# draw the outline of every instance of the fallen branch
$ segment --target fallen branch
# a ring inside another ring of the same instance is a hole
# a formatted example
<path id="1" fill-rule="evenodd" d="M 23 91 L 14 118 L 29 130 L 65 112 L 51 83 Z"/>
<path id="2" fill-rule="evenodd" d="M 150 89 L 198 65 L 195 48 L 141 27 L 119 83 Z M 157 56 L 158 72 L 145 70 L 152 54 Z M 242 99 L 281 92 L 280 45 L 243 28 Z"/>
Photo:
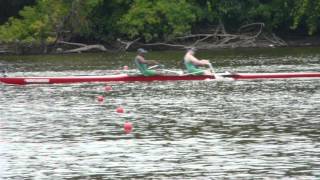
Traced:
<path id="1" fill-rule="evenodd" d="M 77 43 L 62 41 L 57 41 L 57 43 L 65 44 L 70 45 L 79 46 L 84 47 L 88 45 L 81 43 Z"/>
<path id="2" fill-rule="evenodd" d="M 252 23 L 250 24 L 246 24 L 241 26 L 238 30 L 239 34 L 243 29 L 251 28 L 255 26 L 260 26 L 260 30 L 266 25 L 263 23 Z"/>
<path id="3" fill-rule="evenodd" d="M 275 35 L 276 34 L 271 34 L 271 37 L 267 37 L 261 38 L 261 35 L 264 35 L 264 30 L 265 24 L 260 22 L 256 23 L 247 24 L 242 26 L 238 29 L 237 33 L 233 34 L 227 32 L 222 21 L 219 21 L 219 25 L 215 28 L 206 32 L 213 32 L 211 33 L 191 34 L 184 36 L 177 37 L 169 42 L 144 43 L 140 43 L 137 45 L 142 46 L 164 46 L 178 48 L 182 48 L 184 49 L 190 47 L 196 47 L 200 49 L 226 48 L 229 47 L 233 48 L 238 47 L 255 47 L 259 46 L 266 47 L 270 44 L 268 44 L 264 41 L 266 40 L 271 42 L 275 45 L 282 46 L 286 45 L 286 43 Z M 139 38 L 133 41 L 125 42 L 118 39 L 119 42 L 125 45 L 125 51 L 134 43 L 139 42 Z"/>
<path id="4" fill-rule="evenodd" d="M 275 39 L 278 44 L 285 46 L 287 46 L 287 43 L 283 40 L 277 36 L 273 33 L 272 32 L 272 37 Z"/>
<path id="5" fill-rule="evenodd" d="M 0 50 L 0 54 L 4 54 L 11 53 L 10 51 Z"/>
<path id="6" fill-rule="evenodd" d="M 183 48 L 187 48 L 190 46 L 188 46 L 177 44 L 162 43 L 150 43 L 148 44 L 142 44 L 145 46 L 162 46 L 177 47 Z"/>
<path id="7" fill-rule="evenodd" d="M 274 44 L 282 46 L 287 46 L 287 43 L 283 40 L 278 37 L 273 33 L 272 32 L 271 37 L 269 37 L 265 34 L 263 34 L 263 37 L 268 41 Z"/>
<path id="8" fill-rule="evenodd" d="M 81 43 L 75 43 L 62 41 L 58 41 L 57 43 L 70 45 L 79 46 L 80 46 L 79 48 L 71 49 L 72 50 L 60 51 L 63 53 L 80 53 L 84 51 L 94 50 L 107 51 L 107 50 L 104 46 L 99 44 L 93 45 L 88 45 Z"/>
<path id="9" fill-rule="evenodd" d="M 10 50 L 10 48 L 8 46 L 4 45 L 5 46 L 0 46 L 0 54 L 7 54 L 16 53 L 12 50 Z"/>
<path id="10" fill-rule="evenodd" d="M 192 46 L 195 46 L 199 43 L 208 39 L 209 38 L 214 37 L 212 36 L 217 36 L 215 35 L 209 35 L 205 37 L 198 40 L 194 43 L 193 44 Z"/>
<path id="11" fill-rule="evenodd" d="M 211 36 L 213 34 L 193 34 L 189 35 L 180 37 L 175 38 L 177 39 L 185 39 L 199 37 L 207 36 Z"/>
<path id="12" fill-rule="evenodd" d="M 105 47 L 102 45 L 88 45 L 84 47 L 83 47 L 70 50 L 67 50 L 62 53 L 80 53 L 84 51 L 94 50 L 93 49 L 104 51 L 107 51 Z"/>
<path id="13" fill-rule="evenodd" d="M 141 39 L 139 38 L 138 38 L 132 41 L 126 42 L 127 41 L 123 41 L 119 38 L 116 40 L 122 44 L 124 44 L 124 46 L 123 50 L 126 51 L 128 50 L 131 45 L 139 41 Z"/>

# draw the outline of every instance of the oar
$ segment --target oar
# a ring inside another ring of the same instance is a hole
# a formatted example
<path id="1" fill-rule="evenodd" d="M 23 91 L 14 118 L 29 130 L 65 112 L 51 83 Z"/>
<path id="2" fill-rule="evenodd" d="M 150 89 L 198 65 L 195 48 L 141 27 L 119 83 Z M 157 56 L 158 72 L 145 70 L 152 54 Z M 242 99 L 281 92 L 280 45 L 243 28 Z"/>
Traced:
<path id="1" fill-rule="evenodd" d="M 191 72 L 193 73 L 189 73 L 181 74 L 186 76 L 189 75 L 195 75 L 199 73 L 200 72 Z"/>
<path id="2" fill-rule="evenodd" d="M 149 70 L 159 67 L 163 68 L 165 66 L 161 64 L 157 64 L 157 65 L 152 66 L 147 69 L 151 69 Z"/>
<path id="3" fill-rule="evenodd" d="M 208 64 L 208 65 L 211 72 L 211 73 L 215 74 L 215 72 L 211 63 Z"/>
<path id="4" fill-rule="evenodd" d="M 149 70 L 159 67 L 161 65 L 156 65 L 152 66 L 148 68 Z"/>
<path id="5" fill-rule="evenodd" d="M 176 74 L 181 75 L 184 73 L 180 71 L 175 71 L 163 69 L 160 69 L 160 71 L 173 73 Z M 149 70 L 159 67 L 163 68 L 165 66 L 161 64 L 157 64 L 157 65 L 152 66 L 148 68 Z"/>
<path id="6" fill-rule="evenodd" d="M 211 72 L 214 76 L 216 79 L 222 79 L 224 78 L 216 73 L 215 72 L 211 63 L 208 64 L 208 65 Z"/>
<path id="7" fill-rule="evenodd" d="M 166 72 L 175 73 L 173 74 L 183 75 L 183 72 L 181 71 L 175 71 L 163 69 L 160 71 Z"/>

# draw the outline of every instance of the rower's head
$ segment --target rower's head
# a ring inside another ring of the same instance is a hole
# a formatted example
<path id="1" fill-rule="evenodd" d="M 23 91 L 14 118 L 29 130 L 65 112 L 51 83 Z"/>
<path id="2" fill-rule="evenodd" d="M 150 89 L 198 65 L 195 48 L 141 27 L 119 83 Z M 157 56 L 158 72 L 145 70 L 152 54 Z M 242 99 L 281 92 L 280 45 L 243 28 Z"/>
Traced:
<path id="1" fill-rule="evenodd" d="M 137 51 L 139 55 L 144 56 L 144 53 L 145 55 L 148 51 L 142 48 L 139 48 Z"/>
<path id="2" fill-rule="evenodd" d="M 191 55 L 196 54 L 194 53 L 198 50 L 194 47 L 191 47 L 187 49 L 187 52 L 193 54 Z"/>

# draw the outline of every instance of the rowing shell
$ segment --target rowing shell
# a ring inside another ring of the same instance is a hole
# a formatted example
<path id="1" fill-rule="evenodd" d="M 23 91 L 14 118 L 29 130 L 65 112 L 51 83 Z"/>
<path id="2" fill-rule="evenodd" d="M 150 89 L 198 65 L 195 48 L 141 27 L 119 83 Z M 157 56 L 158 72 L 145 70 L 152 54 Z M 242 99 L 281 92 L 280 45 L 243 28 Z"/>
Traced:
<path id="1" fill-rule="evenodd" d="M 97 76 L 79 76 L 57 77 L 0 77 L 0 82 L 10 84 L 24 85 L 27 84 L 52 84 L 75 83 L 103 82 L 115 82 L 119 81 L 126 82 L 134 82 L 165 81 L 179 81 L 196 80 L 219 79 L 212 75 L 213 76 L 207 75 L 167 75 L 147 76 L 137 75 L 119 74 L 121 75 Z M 284 78 L 282 79 L 291 78 L 320 78 L 320 72 L 300 72 L 298 73 L 217 73 L 217 77 L 226 78 L 236 80 L 243 80 L 266 79 L 278 79 Z"/>

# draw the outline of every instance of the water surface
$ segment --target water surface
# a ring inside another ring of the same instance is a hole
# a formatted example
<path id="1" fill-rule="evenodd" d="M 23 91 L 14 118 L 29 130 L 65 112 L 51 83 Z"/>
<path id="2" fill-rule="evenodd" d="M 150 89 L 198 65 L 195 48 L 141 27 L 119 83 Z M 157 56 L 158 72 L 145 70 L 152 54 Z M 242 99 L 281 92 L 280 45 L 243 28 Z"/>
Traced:
<path id="1" fill-rule="evenodd" d="M 52 85 L 32 85 L 24 86 L 0 85 L 0 178 L 5 179 L 120 179 L 136 178 L 159 179 L 255 179 L 271 178 L 318 179 L 320 175 L 320 124 L 320 79 L 279 79 L 278 80 L 230 81 L 159 82 L 147 83 L 107 83 L 114 88 L 111 92 L 104 92 L 105 83 Z M 93 75 L 114 74 L 125 65 L 129 65 L 130 70 L 119 72 L 135 73 L 131 60 L 135 53 L 112 53 L 110 54 L 91 54 L 48 56 L 0 56 L 0 63 L 8 65 L 10 76 L 28 75 L 33 76 L 42 76 Z M 297 72 L 302 71 L 319 72 L 320 62 L 320 51 L 316 48 L 301 49 L 289 48 L 287 49 L 263 49 L 229 50 L 205 52 L 199 52 L 199 57 L 211 60 L 219 73 L 228 70 L 240 72 Z M 166 51 L 168 52 L 152 52 L 146 57 L 159 60 L 172 70 L 179 70 L 183 52 Z M 133 133 L 124 134 L 123 124 L 129 120 L 134 126 Z M 125 114 L 118 114 L 115 110 L 119 106 L 125 107 Z M 99 103 L 95 98 L 100 95 L 105 96 L 105 102 Z"/>

